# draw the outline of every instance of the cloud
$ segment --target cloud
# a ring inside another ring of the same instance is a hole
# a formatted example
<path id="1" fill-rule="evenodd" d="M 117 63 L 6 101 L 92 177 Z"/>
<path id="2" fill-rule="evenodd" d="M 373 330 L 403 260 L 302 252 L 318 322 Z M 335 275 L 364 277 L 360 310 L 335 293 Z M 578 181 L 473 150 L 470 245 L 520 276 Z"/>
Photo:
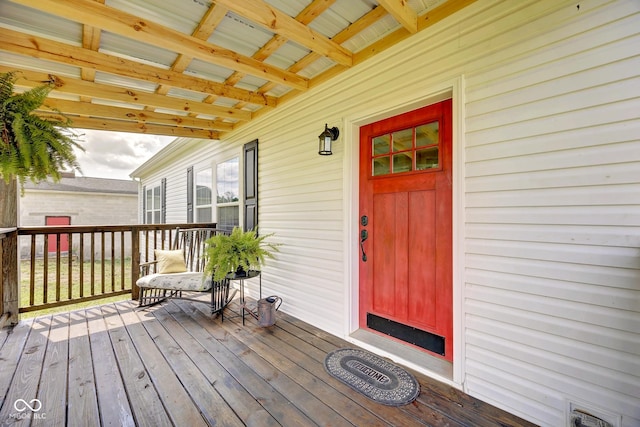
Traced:
<path id="1" fill-rule="evenodd" d="M 78 141 L 86 152 L 77 151 L 76 155 L 84 176 L 119 179 L 130 179 L 129 174 L 174 139 L 175 137 L 92 130 L 78 130 Z"/>

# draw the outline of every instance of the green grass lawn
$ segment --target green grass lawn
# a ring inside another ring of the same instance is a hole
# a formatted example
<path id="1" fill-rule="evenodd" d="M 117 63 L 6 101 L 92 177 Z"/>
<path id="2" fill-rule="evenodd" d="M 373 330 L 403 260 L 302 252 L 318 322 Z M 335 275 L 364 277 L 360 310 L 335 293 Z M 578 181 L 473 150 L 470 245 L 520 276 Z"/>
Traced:
<path id="1" fill-rule="evenodd" d="M 127 257 L 124 261 L 124 279 L 121 273 L 122 260 L 115 260 L 113 264 L 114 275 L 112 283 L 112 260 L 105 260 L 103 264 L 99 259 L 93 263 L 93 287 L 92 283 L 92 263 L 86 260 L 82 265 L 82 296 L 99 295 L 103 293 L 102 287 L 103 267 L 104 269 L 104 292 L 118 291 L 122 289 L 121 285 L 124 280 L 124 289 L 131 290 L 131 259 Z M 77 259 L 72 259 L 72 266 L 70 271 L 68 257 L 64 256 L 60 258 L 60 284 L 58 292 L 56 282 L 58 276 L 56 258 L 51 256 L 48 260 L 46 272 L 47 278 L 46 302 L 69 301 L 69 275 L 71 275 L 71 299 L 79 298 L 81 294 L 81 272 L 80 264 Z M 21 318 L 27 318 L 45 314 L 73 310 L 131 298 L 130 293 L 107 298 L 29 312 L 21 314 Z M 21 260 L 20 265 L 20 307 L 27 307 L 31 305 L 30 298 L 31 265 L 29 260 Z M 36 259 L 35 264 L 33 305 L 43 304 L 45 295 L 45 265 L 43 259 Z"/>

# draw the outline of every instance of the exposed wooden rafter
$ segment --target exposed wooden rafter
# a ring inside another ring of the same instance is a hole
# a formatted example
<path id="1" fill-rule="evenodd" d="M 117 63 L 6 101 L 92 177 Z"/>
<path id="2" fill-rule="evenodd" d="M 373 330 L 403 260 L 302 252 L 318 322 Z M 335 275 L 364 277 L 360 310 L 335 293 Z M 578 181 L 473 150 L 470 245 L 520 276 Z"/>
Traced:
<path id="1" fill-rule="evenodd" d="M 334 5 L 337 0 L 313 0 L 295 16 L 290 16 L 264 0 L 213 0 L 189 34 L 118 8 L 103 0 L 0 0 L 14 2 L 35 10 L 81 23 L 82 39 L 75 41 L 51 37 L 28 26 L 0 24 L 0 50 L 12 54 L 10 63 L 0 62 L 0 72 L 19 71 L 17 87 L 29 88 L 50 81 L 55 87 L 41 115 L 54 115 L 61 112 L 71 118 L 77 127 L 205 138 L 218 138 L 295 97 L 465 7 L 476 0 L 450 0 L 419 16 L 405 0 L 378 0 L 371 10 L 329 38 L 312 29 L 310 24 Z M 221 22 L 229 22 L 230 13 L 240 16 L 248 22 L 267 29 L 274 36 L 248 56 L 211 42 Z M 103 31 L 176 53 L 172 64 L 153 63 L 103 46 Z M 344 44 L 390 14 L 401 25 L 398 29 L 353 54 Z M 278 67 L 269 59 L 289 42 L 310 50 L 308 54 L 285 69 Z M 230 70 L 217 80 L 189 70 L 195 58 L 220 70 Z M 28 57 L 63 65 L 60 69 L 77 71 L 49 71 L 45 68 L 33 68 L 32 62 L 25 61 L 25 66 L 16 66 L 15 58 Z M 309 78 L 309 70 L 322 57 L 329 58 L 335 65 Z M 246 79 L 255 83 L 256 77 L 267 83 L 247 90 Z"/>
<path id="2" fill-rule="evenodd" d="M 380 5 L 386 10 L 408 31 L 413 34 L 418 31 L 417 16 L 416 12 L 411 8 L 406 0 L 379 0 Z"/>

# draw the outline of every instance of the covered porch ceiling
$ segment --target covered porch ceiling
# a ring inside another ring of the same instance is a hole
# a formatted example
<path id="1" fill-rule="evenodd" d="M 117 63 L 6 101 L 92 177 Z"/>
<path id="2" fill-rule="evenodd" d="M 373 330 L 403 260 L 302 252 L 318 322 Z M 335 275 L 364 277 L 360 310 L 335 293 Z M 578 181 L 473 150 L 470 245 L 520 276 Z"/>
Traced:
<path id="1" fill-rule="evenodd" d="M 76 128 L 216 139 L 394 45 L 463 8 L 475 0 L 95 0 L 0 0 L 0 72 L 19 71 L 17 86 L 22 89 L 50 82 L 55 87 L 40 114 L 44 116 L 64 113 Z"/>

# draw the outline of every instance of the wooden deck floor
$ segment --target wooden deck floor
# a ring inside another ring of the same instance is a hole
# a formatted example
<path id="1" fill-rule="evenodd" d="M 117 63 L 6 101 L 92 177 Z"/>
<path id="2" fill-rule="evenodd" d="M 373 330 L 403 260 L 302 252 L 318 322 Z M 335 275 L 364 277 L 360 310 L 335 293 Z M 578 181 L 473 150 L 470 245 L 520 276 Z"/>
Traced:
<path id="1" fill-rule="evenodd" d="M 397 408 L 376 404 L 328 375 L 322 366 L 326 353 L 334 349 L 353 345 L 279 312 L 277 324 L 270 328 L 259 328 L 251 317 L 243 327 L 235 305 L 228 309 L 224 322 L 207 315 L 205 305 L 174 301 L 140 311 L 130 301 L 29 320 L 0 332 L 0 425 L 69 426 L 202 426 L 206 425 L 297 426 L 383 426 L 518 426 L 530 424 L 440 383 L 420 375 L 421 394 L 415 403 Z M 40 410 L 32 413 L 25 402 L 35 409 L 41 404 Z"/>

